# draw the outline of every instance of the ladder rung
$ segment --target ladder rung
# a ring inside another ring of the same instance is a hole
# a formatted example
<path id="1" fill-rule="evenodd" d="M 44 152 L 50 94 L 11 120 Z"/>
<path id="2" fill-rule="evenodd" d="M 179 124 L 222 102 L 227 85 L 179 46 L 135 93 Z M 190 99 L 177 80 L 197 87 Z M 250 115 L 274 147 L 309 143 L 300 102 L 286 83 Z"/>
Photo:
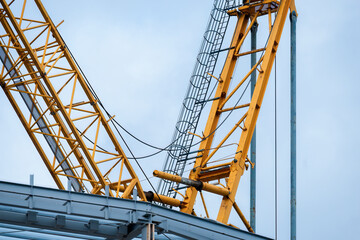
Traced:
<path id="1" fill-rule="evenodd" d="M 217 100 L 221 98 L 219 97 L 216 98 L 208 99 L 209 100 L 199 101 L 194 104 L 201 104 L 207 102 Z"/>
<path id="2" fill-rule="evenodd" d="M 229 47 L 231 48 L 227 48 L 212 52 L 209 54 L 213 54 L 221 52 L 230 50 L 236 48 L 234 47 Z"/>
<path id="3" fill-rule="evenodd" d="M 185 185 L 186 186 L 176 188 L 175 190 L 180 190 L 187 188 L 189 187 Z M 172 189 L 170 190 L 169 191 L 169 192 L 173 192 L 174 190 Z"/>
<path id="4" fill-rule="evenodd" d="M 200 149 L 200 150 L 193 151 L 188 153 L 181 154 L 178 156 L 182 156 L 186 155 L 200 152 L 204 151 L 204 149 Z"/>
<path id="5" fill-rule="evenodd" d="M 183 162 L 194 159 L 199 158 L 200 158 L 204 155 L 199 155 L 201 156 L 197 156 L 185 159 L 181 160 L 176 161 L 178 162 Z"/>

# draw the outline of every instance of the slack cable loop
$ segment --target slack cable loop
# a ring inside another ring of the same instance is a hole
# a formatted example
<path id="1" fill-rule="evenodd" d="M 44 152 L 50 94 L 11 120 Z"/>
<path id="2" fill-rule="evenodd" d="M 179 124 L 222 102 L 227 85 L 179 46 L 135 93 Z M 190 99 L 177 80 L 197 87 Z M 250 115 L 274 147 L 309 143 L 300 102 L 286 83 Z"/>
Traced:
<path id="1" fill-rule="evenodd" d="M 148 182 L 153 190 L 154 190 L 155 194 L 159 197 L 160 201 L 164 204 L 161 199 L 159 195 L 147 176 L 143 169 L 135 157 L 133 153 L 123 137 L 120 132 L 112 121 L 111 121 L 117 132 L 121 138 L 127 148 L 138 166 Z M 65 46 L 68 50 L 70 54 L 80 71 L 86 81 L 87 84 L 92 93 L 100 105 L 108 115 L 109 116 L 111 116 L 106 110 L 103 106 L 100 100 L 96 94 L 96 93 L 89 82 L 79 65 L 75 59 L 69 48 L 67 46 L 60 33 L 58 32 Z M 56 31 L 58 30 L 56 29 L 55 29 Z"/>
<path id="2" fill-rule="evenodd" d="M 95 98 L 98 102 L 101 107 L 107 113 L 110 118 L 111 116 L 105 108 L 97 95 L 95 91 L 92 87 L 85 74 L 84 73 L 68 47 L 62 37 L 59 32 L 59 34 L 63 41 L 71 56 L 79 69 L 85 80 L 90 90 Z M 120 132 L 117 128 L 114 123 L 115 122 L 118 124 L 116 120 L 114 119 L 111 121 L 113 125 L 132 156 L 132 159 L 134 159 L 136 163 L 142 172 L 152 188 L 159 198 L 161 201 L 161 199 L 156 191 L 154 187 L 149 180 L 149 179 L 140 165 L 137 159 L 134 155 L 130 148 L 123 137 Z M 207 138 L 209 137 L 213 134 L 220 128 L 229 117 L 233 111 L 235 107 L 234 107 L 225 118 L 217 127 L 214 131 L 209 134 L 210 135 L 205 137 Z M 149 144 L 148 143 L 148 147 L 150 145 L 153 147 L 157 148 L 159 151 L 153 154 L 146 156 L 142 158 L 153 156 L 161 152 L 166 150 L 168 148 L 158 148 Z M 249 85 L 250 81 L 249 81 L 244 90 L 244 91 L 235 105 L 235 106 L 239 103 L 243 96 Z M 190 146 L 192 147 L 197 145 L 202 141 L 200 141 Z M 211 93 L 213 92 L 217 84 L 215 84 L 214 88 Z M 268 38 L 265 45 L 266 46 L 268 42 L 269 38 Z M 264 53 L 264 51 L 262 51 L 262 56 Z M 86 138 L 87 140 L 91 141 L 90 139 Z M 204 103 L 204 107 L 205 105 L 207 103 Z M 103 150 L 105 149 L 101 148 L 99 148 Z"/>
<path id="3" fill-rule="evenodd" d="M 111 116 L 104 106 L 93 88 L 76 60 L 68 46 L 67 46 L 60 33 L 58 32 L 65 46 L 68 50 L 75 63 L 79 69 L 85 80 L 90 90 L 102 109 L 106 112 L 109 117 L 111 117 Z M 146 145 L 150 147 L 152 147 L 159 150 L 160 151 L 144 156 L 136 158 L 138 159 L 142 159 L 154 156 L 164 151 L 169 151 L 168 148 L 172 146 L 176 141 L 177 139 L 167 146 L 168 147 L 162 148 L 156 147 L 143 141 L 138 138 L 137 138 L 124 128 L 114 119 L 111 121 L 114 121 L 126 132 L 137 140 Z M 226 117 L 218 126 L 213 132 L 208 135 L 210 136 L 205 137 L 205 139 L 209 137 L 216 132 L 218 128 L 220 128 L 223 123 L 227 120 L 231 113 L 232 113 L 233 109 L 232 109 Z M 210 97 L 215 89 L 218 83 L 217 81 L 209 96 Z M 240 101 L 243 95 L 249 84 L 248 84 L 245 89 L 243 93 L 237 103 Z M 197 145 L 202 141 L 200 141 L 190 146 L 193 147 Z M 267 45 L 269 38 L 268 36 L 265 46 Z M 202 109 L 205 107 L 206 103 L 207 102 L 205 102 Z M 261 56 L 264 54 L 265 48 L 264 49 Z M 183 136 L 181 135 L 180 134 L 179 138 Z M 103 150 L 104 148 L 98 147 Z M 90 142 L 91 142 L 91 140 L 87 138 Z M 198 114 L 201 114 L 201 110 L 200 113 Z"/>

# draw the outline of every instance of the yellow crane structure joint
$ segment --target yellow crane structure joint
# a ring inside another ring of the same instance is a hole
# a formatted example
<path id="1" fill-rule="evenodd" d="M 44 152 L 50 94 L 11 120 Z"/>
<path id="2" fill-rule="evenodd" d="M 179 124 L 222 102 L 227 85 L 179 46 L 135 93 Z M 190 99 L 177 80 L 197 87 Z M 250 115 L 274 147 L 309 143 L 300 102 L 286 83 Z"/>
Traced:
<path id="1" fill-rule="evenodd" d="M 180 183 L 193 187 L 199 191 L 203 190 L 223 196 L 228 196 L 230 193 L 229 189 L 221 187 L 215 186 L 215 185 L 200 181 L 190 179 L 171 174 L 155 170 L 153 173 L 154 176 L 157 177 L 171 181 Z"/>

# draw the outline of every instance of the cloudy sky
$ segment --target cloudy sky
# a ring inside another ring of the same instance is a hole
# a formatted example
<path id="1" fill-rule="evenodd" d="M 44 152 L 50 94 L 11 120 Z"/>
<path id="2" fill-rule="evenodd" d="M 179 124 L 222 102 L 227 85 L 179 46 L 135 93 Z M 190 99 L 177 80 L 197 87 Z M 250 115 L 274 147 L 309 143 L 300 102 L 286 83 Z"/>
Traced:
<path id="1" fill-rule="evenodd" d="M 111 113 L 116 115 L 119 122 L 137 136 L 157 146 L 166 146 L 170 141 L 207 21 L 212 4 L 212 0 L 184 0 L 179 3 L 164 0 L 154 1 L 95 1 L 47 0 L 44 4 L 55 23 L 65 20 L 59 30 L 104 104 Z M 317 1 L 303 0 L 297 4 L 299 15 L 297 27 L 298 44 L 297 75 L 298 176 L 298 239 L 356 239 L 360 232 L 360 189 L 358 185 L 360 178 L 359 136 L 360 130 L 358 123 L 360 117 L 359 102 L 360 80 L 358 76 L 360 31 L 358 16 L 360 5 L 357 1 Z M 28 183 L 30 174 L 35 174 L 35 184 L 43 186 L 55 187 L 54 183 L 5 96 L 1 91 L 0 96 L 0 134 L 1 157 L 0 180 Z M 274 73 L 270 78 L 258 126 L 258 166 L 257 233 L 270 237 L 274 235 Z M 289 23 L 287 19 L 277 58 L 278 144 L 279 216 L 278 239 L 289 239 L 289 74 Z M 248 217 L 249 212 L 248 173 L 245 173 L 241 186 L 239 204 Z M 161 169 L 166 156 L 160 154 L 153 158 L 140 161 L 149 177 L 154 169 Z M 140 145 L 126 136 L 136 156 L 150 154 L 153 150 Z M 242 227 L 237 217 L 232 215 L 229 222 Z M 140 180 L 144 178 L 137 169 Z M 144 181 L 144 188 L 150 189 Z M 156 185 L 157 180 L 150 178 Z"/>

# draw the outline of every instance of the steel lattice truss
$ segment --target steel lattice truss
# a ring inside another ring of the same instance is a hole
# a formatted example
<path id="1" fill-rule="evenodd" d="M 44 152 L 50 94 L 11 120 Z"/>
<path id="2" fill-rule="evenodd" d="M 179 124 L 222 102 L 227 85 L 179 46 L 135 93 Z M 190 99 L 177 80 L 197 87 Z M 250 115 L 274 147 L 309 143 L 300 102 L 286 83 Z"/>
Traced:
<path id="1" fill-rule="evenodd" d="M 193 72 L 191 77 L 190 82 L 179 116 L 175 129 L 172 141 L 163 169 L 164 172 L 183 176 L 186 164 L 195 158 L 191 155 L 198 151 L 191 152 L 193 144 L 195 135 L 202 111 L 205 105 L 209 101 L 207 100 L 210 85 L 213 80 L 211 76 L 214 72 L 221 49 L 228 25 L 230 17 L 225 9 L 234 7 L 236 4 L 236 0 L 215 0 L 211 11 L 209 21 L 203 39 Z M 179 183 L 168 181 L 162 179 L 159 183 L 158 190 L 160 194 L 176 198 L 177 192 L 173 190 L 179 188 Z"/>
<path id="2" fill-rule="evenodd" d="M 51 20 L 40 0 L 30 1 L 1 1 L 0 18 L 1 27 L 0 44 L 0 57 L 3 64 L 1 71 L 1 86 L 16 112 L 30 137 L 59 188 L 64 190 L 64 181 L 70 180 L 74 190 L 78 192 L 87 192 L 95 194 L 103 194 L 105 186 L 109 184 L 111 196 L 120 196 L 124 198 L 131 198 L 132 191 L 135 185 L 140 196 L 144 201 L 146 198 L 136 175 L 109 125 L 110 118 L 101 111 L 99 101 L 94 95 L 71 55 L 60 35 L 57 28 L 61 23 L 55 25 Z"/>
<path id="3" fill-rule="evenodd" d="M 283 29 L 290 7 L 294 8 L 294 2 L 290 0 L 279 1 L 275 0 L 250 0 L 227 11 L 229 15 L 236 19 L 236 24 L 230 45 L 227 49 L 227 56 L 219 78 L 214 77 L 218 82 L 217 89 L 212 99 L 212 105 L 208 116 L 206 125 L 202 132 L 195 134 L 201 139 L 192 168 L 190 169 L 188 178 L 166 172 L 155 171 L 154 176 L 181 184 L 186 188 L 185 194 L 181 194 L 182 198 L 180 207 L 181 211 L 190 214 L 194 214 L 195 201 L 199 192 L 206 215 L 210 218 L 205 202 L 204 191 L 220 196 L 220 204 L 217 216 L 217 221 L 227 224 L 233 207 L 249 231 L 253 230 L 238 206 L 235 199 L 241 178 L 245 171 L 253 163 L 249 160 L 248 155 L 250 144 L 265 93 L 267 85 L 281 37 Z M 250 31 L 260 18 L 266 19 L 259 26 L 268 32 L 268 37 L 262 48 L 247 51 L 245 43 Z M 248 56 L 259 52 L 257 62 L 251 67 L 250 71 L 242 71 L 240 78 L 234 77 L 235 67 L 241 57 Z M 259 72 L 251 101 L 245 101 L 241 98 L 250 83 L 249 78 L 253 72 Z M 223 130 L 219 135 L 218 130 L 228 118 L 227 130 Z M 229 155 L 218 160 L 214 158 L 221 151 Z M 230 83 L 235 85 L 232 89 Z M 219 119 L 223 117 L 223 122 Z"/>
<path id="4" fill-rule="evenodd" d="M 205 80 L 201 93 L 193 95 L 205 99 L 209 78 L 216 78 L 217 87 L 205 128 L 201 134 L 195 134 L 196 126 L 186 139 L 179 138 L 180 146 L 174 145 L 178 154 L 176 160 L 187 161 L 194 134 L 201 138 L 194 162 L 188 178 L 183 178 L 184 169 L 182 164 L 170 160 L 167 172 L 154 171 L 154 175 L 170 182 L 163 185 L 162 190 L 167 195 L 173 186 L 184 185 L 186 190 L 181 200 L 143 191 L 138 178 L 109 125 L 113 117 L 104 114 L 101 109 L 101 103 L 92 90 L 68 49 L 57 29 L 61 23 L 55 25 L 51 20 L 40 0 L 27 1 L 23 0 L 10 1 L 0 0 L 0 59 L 3 64 L 0 75 L 0 84 L 57 185 L 60 189 L 64 189 L 64 183 L 69 181 L 74 191 L 131 199 L 135 186 L 142 201 L 152 200 L 180 208 L 183 213 L 193 214 L 196 197 L 200 193 L 206 214 L 209 218 L 202 190 L 219 195 L 221 201 L 217 217 L 218 222 L 227 224 L 233 207 L 250 232 L 252 230 L 235 200 L 241 177 L 251 163 L 247 156 L 252 136 L 260 110 L 275 57 L 289 8 L 294 8 L 294 0 L 249 0 L 238 6 L 226 10 L 226 14 L 237 20 L 230 46 L 225 49 L 227 56 L 219 78 L 212 75 L 216 61 L 210 61 L 210 67 L 192 79 Z M 261 16 L 267 16 L 268 22 L 265 26 L 269 31 L 269 36 L 264 48 L 247 51 L 243 45 L 250 30 Z M 239 58 L 262 51 L 256 64 L 237 81 L 235 87 L 231 89 L 230 84 L 233 80 L 234 70 Z M 255 71 L 259 72 L 251 101 L 242 103 L 236 100 L 235 96 L 241 95 L 239 89 L 246 89 L 247 78 Z M 231 114 L 236 111 L 237 116 L 231 129 L 218 139 L 214 138 L 215 133 L 222 124 L 219 119 L 225 113 Z M 213 159 L 215 155 L 229 145 L 235 148 L 230 157 L 222 159 L 223 163 Z M 237 133 L 235 144 L 229 144 L 228 139 Z M 221 47 L 222 37 L 216 41 L 217 49 Z M 174 163 L 177 174 L 171 174 Z M 192 99 L 191 104 L 199 103 L 197 99 Z M 197 112 L 190 112 L 194 115 L 192 119 L 197 118 Z M 179 133 L 190 130 L 184 127 Z M 207 49 L 206 55 L 213 53 Z M 200 104 L 197 111 L 203 110 Z M 186 151 L 181 153 L 183 146 Z M 221 21 L 226 22 L 226 16 Z M 221 27 L 227 27 L 227 23 Z"/>

